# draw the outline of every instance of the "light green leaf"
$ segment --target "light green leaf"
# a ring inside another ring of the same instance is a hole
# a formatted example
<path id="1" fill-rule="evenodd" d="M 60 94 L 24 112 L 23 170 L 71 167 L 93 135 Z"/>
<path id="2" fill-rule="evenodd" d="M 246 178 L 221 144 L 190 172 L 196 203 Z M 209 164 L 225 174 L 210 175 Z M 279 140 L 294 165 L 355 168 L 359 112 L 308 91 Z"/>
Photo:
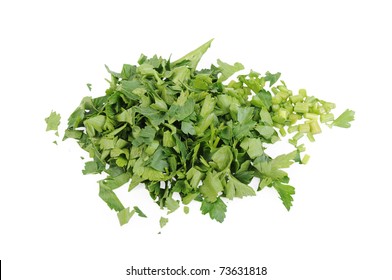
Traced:
<path id="1" fill-rule="evenodd" d="M 50 130 L 57 131 L 58 131 L 58 127 L 60 124 L 61 116 L 54 111 L 52 111 L 50 115 L 46 118 L 45 117 L 45 121 L 47 124 L 46 131 L 52 131 Z"/>
<path id="2" fill-rule="evenodd" d="M 182 203 L 186 205 L 190 203 L 192 201 L 197 197 L 199 196 L 199 193 L 189 193 L 189 194 L 182 198 Z"/>
<path id="3" fill-rule="evenodd" d="M 221 75 L 218 80 L 220 82 L 222 82 L 226 80 L 235 73 L 239 71 L 244 69 L 244 66 L 240 63 L 237 62 L 233 65 L 228 64 L 218 59 L 217 62 L 221 71 Z"/>
<path id="4" fill-rule="evenodd" d="M 97 116 L 89 118 L 83 122 L 86 128 L 87 134 L 91 137 L 95 136 L 95 132 L 102 132 L 103 128 L 105 124 L 106 117 L 103 115 L 97 115 Z"/>
<path id="5" fill-rule="evenodd" d="M 172 213 L 173 212 L 179 208 L 179 202 L 175 200 L 171 197 L 167 197 L 165 203 L 165 207 L 169 210 L 168 214 Z"/>
<path id="6" fill-rule="evenodd" d="M 127 224 L 133 215 L 134 215 L 135 211 L 135 210 L 130 211 L 130 208 L 128 207 L 118 212 L 117 215 L 121 226 Z"/>
<path id="7" fill-rule="evenodd" d="M 249 157 L 253 159 L 262 155 L 263 155 L 263 147 L 261 139 L 257 138 L 246 138 L 241 142 L 240 146 L 246 151 L 249 156 Z"/>
<path id="8" fill-rule="evenodd" d="M 160 227 L 163 228 L 168 222 L 169 221 L 168 218 L 162 217 L 161 216 L 159 223 L 160 223 Z"/>
<path id="9" fill-rule="evenodd" d="M 352 125 L 349 123 L 355 119 L 355 112 L 351 110 L 347 109 L 347 110 L 343 112 L 340 116 L 333 121 L 332 125 L 344 128 L 348 128 Z"/>
<path id="10" fill-rule="evenodd" d="M 221 171 L 229 167 L 233 159 L 233 153 L 231 152 L 231 148 L 228 146 L 223 146 L 217 150 L 212 156 L 211 158 L 216 164 L 219 171 Z"/>
<path id="11" fill-rule="evenodd" d="M 229 179 L 230 180 L 226 183 L 231 186 L 229 188 L 231 192 L 230 195 L 232 198 L 232 191 L 234 188 L 234 196 L 239 198 L 243 198 L 245 196 L 255 196 L 256 194 L 254 190 L 249 186 L 245 184 L 244 184 L 234 177 L 235 176 L 230 175 Z"/>
<path id="12" fill-rule="evenodd" d="M 203 183 L 200 187 L 200 191 L 201 193 L 205 198 L 208 202 L 215 202 L 217 199 L 218 195 L 222 190 L 223 192 L 223 186 L 221 181 L 219 177 L 220 173 L 215 173 L 207 172 L 206 178 L 204 179 Z"/>
<path id="13" fill-rule="evenodd" d="M 196 49 L 190 52 L 184 56 L 177 60 L 171 63 L 171 67 L 174 67 L 179 64 L 186 64 L 190 69 L 195 70 L 201 58 L 208 49 L 212 43 L 213 39 L 212 39 L 207 42 Z"/>
<path id="14" fill-rule="evenodd" d="M 266 139 L 271 139 L 275 132 L 275 130 L 272 126 L 256 125 L 255 128 L 256 131 L 262 136 Z"/>
<path id="15" fill-rule="evenodd" d="M 274 182 L 273 186 L 277 191 L 283 203 L 287 210 L 291 210 L 290 209 L 292 205 L 293 197 L 291 196 L 295 194 L 295 188 L 289 185 L 278 182 Z"/>
<path id="16" fill-rule="evenodd" d="M 270 87 L 278 81 L 281 75 L 281 74 L 282 73 L 278 72 L 274 74 L 271 74 L 268 70 L 265 74 L 265 81 L 269 81 L 270 83 Z"/>

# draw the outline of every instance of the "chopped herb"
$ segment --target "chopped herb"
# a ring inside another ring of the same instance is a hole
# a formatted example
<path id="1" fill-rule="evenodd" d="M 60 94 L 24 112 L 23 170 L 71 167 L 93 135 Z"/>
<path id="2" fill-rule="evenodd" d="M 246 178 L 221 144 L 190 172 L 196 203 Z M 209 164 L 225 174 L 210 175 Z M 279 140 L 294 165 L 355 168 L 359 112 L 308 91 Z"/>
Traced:
<path id="1" fill-rule="evenodd" d="M 161 216 L 159 223 L 160 223 L 160 227 L 163 228 L 168 222 L 168 218 L 162 217 Z"/>
<path id="2" fill-rule="evenodd" d="M 83 174 L 106 174 L 106 178 L 98 181 L 99 195 L 111 209 L 116 211 L 121 225 L 126 224 L 135 213 L 142 217 L 148 217 L 136 206 L 126 209 L 114 191 L 124 185 L 130 191 L 143 184 L 154 202 L 169 215 L 182 206 L 185 213 L 189 212 L 188 203 L 200 203 L 201 214 L 208 214 L 211 219 L 221 222 L 225 220 L 228 200 L 252 196 L 266 187 L 274 188 L 288 211 L 291 207 L 295 191 L 285 170 L 295 163 L 306 164 L 310 156 L 302 154 L 305 150 L 303 139 L 315 140 L 315 135 L 322 132 L 320 124 L 349 128 L 354 118 L 354 111 L 347 110 L 335 119 L 332 112 L 336 105 L 309 95 L 304 88 L 295 93 L 280 79 L 281 73 L 267 72 L 263 75 L 254 71 L 240 75 L 235 79 L 229 80 L 235 73 L 245 68 L 241 63 L 229 64 L 218 59 L 216 64 L 207 69 L 197 70 L 198 63 L 211 44 L 211 40 L 176 61 L 155 56 L 149 58 L 142 54 L 137 65 L 124 64 L 120 72 L 115 72 L 105 66 L 110 76 L 108 90 L 101 96 L 84 98 L 68 119 L 68 126 L 64 133 L 64 139 L 74 138 L 81 148 L 87 152 L 90 158 L 85 164 Z M 268 154 L 268 147 L 286 137 L 293 146 L 293 151 L 272 157 Z M 60 115 L 53 111 L 46 120 L 48 130 L 58 131 Z M 249 184 L 255 178 L 259 179 L 258 188 L 252 188 Z M 168 218 L 160 217 L 161 228 L 167 224 Z M 91 84 L 86 85 L 91 92 Z"/>
<path id="3" fill-rule="evenodd" d="M 45 119 L 46 125 L 47 123 L 46 131 L 54 131 L 58 132 L 58 128 L 60 124 L 60 120 L 61 118 L 60 114 L 58 114 L 54 111 L 52 111 L 50 115 L 46 118 Z"/>

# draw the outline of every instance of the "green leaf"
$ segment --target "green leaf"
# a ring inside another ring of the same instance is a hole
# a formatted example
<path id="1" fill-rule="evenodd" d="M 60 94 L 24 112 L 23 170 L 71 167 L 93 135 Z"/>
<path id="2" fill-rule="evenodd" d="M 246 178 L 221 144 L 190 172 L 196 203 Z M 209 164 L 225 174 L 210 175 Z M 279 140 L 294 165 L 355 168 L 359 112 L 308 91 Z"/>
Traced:
<path id="1" fill-rule="evenodd" d="M 167 156 L 164 153 L 162 148 L 158 148 L 153 155 L 151 159 L 151 161 L 149 165 L 150 166 L 158 171 L 164 172 L 169 166 L 167 161 L 166 160 Z"/>
<path id="2" fill-rule="evenodd" d="M 268 111 L 272 105 L 272 97 L 270 92 L 266 91 L 264 89 L 257 93 L 256 94 L 256 95 L 261 101 L 264 106 Z"/>
<path id="3" fill-rule="evenodd" d="M 275 129 L 271 126 L 269 126 L 257 125 L 256 127 L 255 125 L 255 130 L 262 136 L 266 139 L 271 139 L 272 137 L 275 133 Z"/>
<path id="4" fill-rule="evenodd" d="M 280 183 L 281 182 L 275 182 L 273 185 L 273 186 L 277 191 L 283 203 L 287 210 L 291 210 L 290 209 L 292 205 L 293 198 L 292 197 L 295 193 L 295 188 L 289 185 Z"/>
<path id="5" fill-rule="evenodd" d="M 120 85 L 118 86 L 117 90 L 122 93 L 130 100 L 134 100 L 136 101 L 140 99 L 140 98 L 137 94 L 133 93 L 134 90 L 142 87 L 142 84 L 137 80 L 128 81 L 126 80 L 122 80 Z"/>
<path id="6" fill-rule="evenodd" d="M 182 198 L 182 203 L 186 205 L 190 203 L 192 201 L 197 197 L 198 197 L 199 193 L 189 193 L 189 194 Z"/>
<path id="7" fill-rule="evenodd" d="M 236 178 L 234 176 L 230 175 L 229 177 L 229 181 L 227 183 L 227 187 L 225 187 L 226 193 L 226 197 L 230 199 L 232 199 L 235 197 L 242 198 L 245 196 L 255 196 L 256 194 L 254 190 L 249 186 L 241 182 Z"/>
<path id="8" fill-rule="evenodd" d="M 272 122 L 271 114 L 264 108 L 263 107 L 260 111 L 260 117 L 261 121 L 265 123 L 266 125 L 271 126 L 273 125 L 273 120 Z"/>
<path id="9" fill-rule="evenodd" d="M 165 203 L 165 207 L 169 210 L 168 214 L 172 213 L 173 212 L 179 208 L 179 204 L 178 201 L 175 200 L 171 197 L 167 197 Z"/>
<path id="10" fill-rule="evenodd" d="M 193 87 L 194 85 L 195 89 L 206 90 L 208 90 L 211 84 L 212 84 L 212 80 L 208 75 L 204 74 L 197 74 L 193 82 Z"/>
<path id="11" fill-rule="evenodd" d="M 157 110 L 153 109 L 149 107 L 135 107 L 135 112 L 139 113 L 144 116 L 150 121 L 153 126 L 159 126 L 164 120 L 164 113 L 161 112 Z"/>
<path id="12" fill-rule="evenodd" d="M 270 85 L 270 87 L 278 81 L 281 75 L 281 74 L 282 73 L 278 72 L 274 74 L 271 74 L 268 70 L 265 74 L 265 81 L 269 81 Z"/>
<path id="13" fill-rule="evenodd" d="M 122 173 L 116 176 L 109 176 L 105 179 L 100 181 L 100 182 L 112 190 L 116 189 L 120 187 L 126 183 L 130 180 L 130 174 L 128 173 Z"/>
<path id="14" fill-rule="evenodd" d="M 218 80 L 220 82 L 222 82 L 226 80 L 235 73 L 239 71 L 244 69 L 244 66 L 240 63 L 237 62 L 233 65 L 228 64 L 218 59 L 217 62 L 221 71 L 221 75 Z"/>
<path id="15" fill-rule="evenodd" d="M 221 171 L 229 167 L 233 159 L 233 155 L 229 146 L 223 146 L 217 150 L 212 156 L 211 158 L 216 165 L 218 170 Z"/>
<path id="16" fill-rule="evenodd" d="M 208 213 L 211 219 L 213 219 L 221 223 L 223 222 L 226 216 L 226 212 L 227 208 L 226 204 L 220 199 L 222 198 L 217 198 L 215 202 L 213 203 L 203 200 L 201 207 L 202 214 L 204 215 Z"/>
<path id="17" fill-rule="evenodd" d="M 103 170 L 104 169 L 100 166 L 98 164 L 96 161 L 87 161 L 89 162 L 85 162 L 85 166 L 83 171 L 82 172 L 84 175 L 89 174 L 98 174 L 102 172 Z"/>
<path id="18" fill-rule="evenodd" d="M 203 178 L 204 177 L 204 173 L 203 173 L 197 169 L 193 167 L 187 172 L 186 177 L 189 182 L 190 180 L 190 184 L 193 189 L 197 189 L 197 186 L 198 188 L 200 182 Z"/>
<path id="19" fill-rule="evenodd" d="M 237 119 L 238 117 L 238 122 L 241 124 L 243 124 L 252 120 L 253 116 L 253 111 L 255 110 L 251 107 L 241 107 L 239 108 L 238 109 L 238 114 Z"/>
<path id="20" fill-rule="evenodd" d="M 254 167 L 261 173 L 268 177 L 272 178 L 273 179 L 281 179 L 287 176 L 287 173 L 280 169 L 289 167 L 294 163 L 294 159 L 298 156 L 298 151 L 294 151 L 288 154 L 283 154 L 276 157 L 276 158 L 269 161 L 257 161 L 254 163 Z"/>
<path id="21" fill-rule="evenodd" d="M 355 112 L 351 110 L 347 109 L 336 119 L 333 121 L 332 125 L 344 128 L 348 128 L 352 125 L 349 123 L 355 119 Z"/>
<path id="22" fill-rule="evenodd" d="M 219 192 L 223 191 L 223 186 L 221 181 L 219 177 L 220 173 L 215 173 L 207 172 L 206 178 L 204 179 L 203 183 L 200 187 L 200 191 L 203 196 L 204 196 L 206 201 L 210 202 L 214 202 L 217 200 Z"/>
<path id="23" fill-rule="evenodd" d="M 196 69 L 197 66 L 201 58 L 208 49 L 212 42 L 213 38 L 196 49 L 190 52 L 184 56 L 177 60 L 171 63 L 171 68 L 176 67 L 176 65 L 186 63 L 187 66 L 193 70 Z"/>
<path id="24" fill-rule="evenodd" d="M 181 129 L 185 134 L 194 135 L 196 134 L 195 128 L 193 124 L 190 122 L 183 121 L 181 124 Z"/>
<path id="25" fill-rule="evenodd" d="M 257 138 L 246 138 L 241 142 L 240 146 L 246 151 L 249 156 L 249 157 L 253 159 L 262 155 L 263 155 L 263 147 L 261 139 Z"/>
<path id="26" fill-rule="evenodd" d="M 86 128 L 87 134 L 92 137 L 95 136 L 95 132 L 102 132 L 106 119 L 107 118 L 103 115 L 97 115 L 97 116 L 89 118 L 83 122 Z"/>
<path id="27" fill-rule="evenodd" d="M 130 208 L 128 207 L 118 212 L 117 215 L 121 226 L 127 224 L 133 215 L 134 215 L 135 211 L 135 210 L 130 211 Z"/>
<path id="28" fill-rule="evenodd" d="M 60 124 L 61 116 L 54 111 L 52 111 L 50 115 L 46 118 L 45 119 L 46 125 L 47 123 L 46 131 L 52 131 L 50 130 L 57 131 L 58 131 L 58 127 Z"/>
<path id="29" fill-rule="evenodd" d="M 101 181 L 100 182 L 99 195 L 103 201 L 105 201 L 109 207 L 110 208 L 115 210 L 118 211 L 118 212 L 123 210 L 125 208 L 124 207 L 121 202 L 118 198 L 116 194 L 107 186 Z"/>
<path id="30" fill-rule="evenodd" d="M 233 133 L 235 138 L 239 140 L 241 140 L 246 137 L 251 135 L 251 130 L 253 130 L 256 124 L 256 122 L 252 121 L 244 121 L 246 122 L 236 124 L 233 128 Z"/>
<path id="31" fill-rule="evenodd" d="M 163 228 L 168 222 L 169 221 L 168 218 L 162 217 L 161 216 L 159 223 L 160 223 L 160 227 Z"/>
<path id="32" fill-rule="evenodd" d="M 139 217 L 147 218 L 147 216 L 141 211 L 139 207 L 135 206 L 134 205 L 134 209 L 136 213 L 137 213 Z"/>
<path id="33" fill-rule="evenodd" d="M 163 173 L 154 169 L 149 167 L 145 167 L 143 170 L 142 178 L 145 180 L 154 181 L 161 181 L 165 179 L 165 177 Z"/>
<path id="34" fill-rule="evenodd" d="M 181 105 L 173 104 L 170 108 L 168 112 L 168 116 L 174 118 L 179 121 L 181 121 L 190 116 L 194 111 L 195 101 L 192 99 L 187 99 L 184 105 Z"/>

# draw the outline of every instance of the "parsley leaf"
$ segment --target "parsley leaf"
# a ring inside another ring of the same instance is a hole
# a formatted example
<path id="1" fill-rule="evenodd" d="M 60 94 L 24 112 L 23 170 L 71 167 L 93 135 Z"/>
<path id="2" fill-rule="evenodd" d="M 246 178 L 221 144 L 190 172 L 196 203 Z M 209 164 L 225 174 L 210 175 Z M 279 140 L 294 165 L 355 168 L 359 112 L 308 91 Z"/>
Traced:
<path id="1" fill-rule="evenodd" d="M 160 227 L 163 228 L 168 222 L 169 221 L 168 218 L 162 217 L 161 216 L 159 223 L 160 223 Z"/>
<path id="2" fill-rule="evenodd" d="M 220 199 L 222 198 L 217 198 L 215 202 L 212 203 L 205 200 L 204 199 L 201 205 L 201 210 L 204 215 L 208 213 L 211 219 L 213 219 L 221 223 L 223 222 L 226 216 L 226 212 L 227 208 L 226 204 Z"/>
<path id="3" fill-rule="evenodd" d="M 130 208 L 128 207 L 118 212 L 117 215 L 121 226 L 129 222 L 129 221 L 136 211 L 134 210 L 130 211 Z"/>
<path id="4" fill-rule="evenodd" d="M 347 109 L 336 119 L 333 121 L 332 125 L 345 128 L 349 128 L 351 126 L 350 122 L 354 120 L 355 112 L 351 110 Z"/>
<path id="5" fill-rule="evenodd" d="M 293 195 L 295 194 L 295 190 L 292 186 L 278 182 L 274 182 L 273 186 L 277 191 L 283 203 L 287 210 L 291 210 L 289 209 L 291 208 L 293 199 L 292 196 Z"/>
<path id="6" fill-rule="evenodd" d="M 47 124 L 46 131 L 50 131 L 52 130 L 58 132 L 58 128 L 60 124 L 61 116 L 54 111 L 52 111 L 50 115 L 46 118 L 45 117 L 45 121 Z"/>

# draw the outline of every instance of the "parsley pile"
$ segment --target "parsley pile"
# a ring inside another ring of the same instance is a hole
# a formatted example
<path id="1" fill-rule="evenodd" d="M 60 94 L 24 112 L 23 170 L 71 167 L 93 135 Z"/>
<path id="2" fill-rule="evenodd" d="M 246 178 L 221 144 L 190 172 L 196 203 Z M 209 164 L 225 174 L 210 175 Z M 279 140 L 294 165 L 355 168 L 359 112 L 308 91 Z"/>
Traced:
<path id="1" fill-rule="evenodd" d="M 302 89 L 295 93 L 288 89 L 283 80 L 277 85 L 281 74 L 268 72 L 263 75 L 253 71 L 246 75 L 239 75 L 236 80 L 227 81 L 235 73 L 245 68 L 239 63 L 231 65 L 219 60 L 208 69 L 197 70 L 198 63 L 211 44 L 211 40 L 176 61 L 155 56 L 151 58 L 141 55 L 137 65 L 124 64 L 120 74 L 107 68 L 110 75 L 109 86 L 105 95 L 98 97 L 84 97 L 80 104 L 68 119 L 68 126 L 64 133 L 64 139 L 74 138 L 83 150 L 87 151 L 91 160 L 85 162 L 84 174 L 95 174 L 106 173 L 107 177 L 99 182 L 99 195 L 108 206 L 116 211 L 121 225 L 126 224 L 135 213 L 142 217 L 147 217 L 137 206 L 125 207 L 114 191 L 125 185 L 129 191 L 143 184 L 154 202 L 170 214 L 183 205 L 185 214 L 189 211 L 188 204 L 195 201 L 200 204 L 200 211 L 221 223 L 225 218 L 227 200 L 252 196 L 266 187 L 274 188 L 287 209 L 291 208 L 295 189 L 289 183 L 288 173 L 284 170 L 295 162 L 303 165 L 310 157 L 303 154 L 305 147 L 299 140 L 304 136 L 314 142 L 314 135 L 321 132 L 320 123 L 329 126 L 350 127 L 350 123 L 354 118 L 354 112 L 348 109 L 336 119 L 332 113 L 335 105 L 307 94 L 306 90 Z M 293 151 L 273 158 L 267 154 L 266 147 L 285 139 L 294 146 Z M 60 116 L 55 111 L 46 120 L 48 129 L 58 131 Z M 249 185 L 253 178 L 259 178 L 257 189 Z M 166 217 L 161 217 L 160 223 L 162 228 L 168 221 Z"/>

